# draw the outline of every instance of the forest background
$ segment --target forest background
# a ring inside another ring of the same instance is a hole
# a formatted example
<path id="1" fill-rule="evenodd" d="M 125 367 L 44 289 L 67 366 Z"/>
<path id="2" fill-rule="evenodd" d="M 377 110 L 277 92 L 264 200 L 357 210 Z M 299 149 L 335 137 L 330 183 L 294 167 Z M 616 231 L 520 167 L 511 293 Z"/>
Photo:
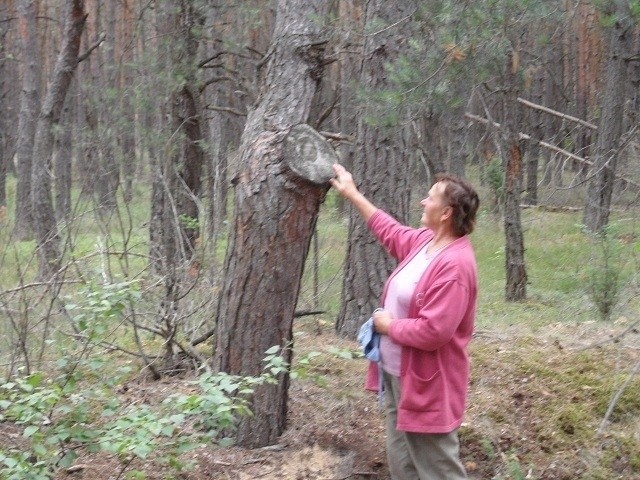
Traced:
<path id="1" fill-rule="evenodd" d="M 469 418 L 461 433 L 467 470 L 478 478 L 639 478 L 638 233 L 640 70 L 640 3 L 625 1 L 358 1 L 8 0 L 0 4 L 0 434 L 0 476 L 13 479 L 105 474 L 105 478 L 242 478 L 254 464 L 219 460 L 249 449 L 278 445 L 298 430 L 298 442 L 319 443 L 335 454 L 320 473 L 306 471 L 302 460 L 287 477 L 280 457 L 272 478 L 384 478 L 383 439 L 378 428 L 364 441 L 358 431 L 371 423 L 371 399 L 356 392 L 362 364 L 354 343 L 356 330 L 376 306 L 382 283 L 393 266 L 355 215 L 328 190 L 327 165 L 336 160 L 352 170 L 366 196 L 399 219 L 414 224 L 419 200 L 438 171 L 467 176 L 482 192 L 482 211 L 474 238 L 482 281 Z M 187 452 L 213 449 L 217 460 Z M 312 151 L 298 146 L 298 131 Z"/>

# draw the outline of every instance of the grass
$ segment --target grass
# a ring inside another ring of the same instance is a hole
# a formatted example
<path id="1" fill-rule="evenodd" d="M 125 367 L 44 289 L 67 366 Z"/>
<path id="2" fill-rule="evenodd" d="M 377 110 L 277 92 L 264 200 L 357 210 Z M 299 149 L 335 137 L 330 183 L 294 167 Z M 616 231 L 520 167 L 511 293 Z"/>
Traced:
<path id="1" fill-rule="evenodd" d="M 472 344 L 473 373 L 468 423 L 463 430 L 463 436 L 481 461 L 481 452 L 492 451 L 494 458 L 488 459 L 495 469 L 497 460 L 495 452 L 515 452 L 523 469 L 546 473 L 545 478 L 566 479 L 585 478 L 638 478 L 640 474 L 640 443 L 634 430 L 640 410 L 640 378 L 632 377 L 615 406 L 614 411 L 602 435 L 598 430 L 612 399 L 629 376 L 628 362 L 633 359 L 628 351 L 612 343 L 602 348 L 573 352 L 540 338 L 525 336 L 511 339 L 501 344 L 478 342 Z M 593 466 L 579 458 L 583 455 L 591 459 Z"/>
<path id="2" fill-rule="evenodd" d="M 581 229 L 581 212 L 529 208 L 522 211 L 528 281 L 528 300 L 513 303 L 504 301 L 504 234 L 501 218 L 482 210 L 472 239 L 478 260 L 480 287 L 477 324 L 478 334 L 497 335 L 501 342 L 475 340 L 471 346 L 475 372 L 469 416 L 474 420 L 462 430 L 464 441 L 476 449 L 467 455 L 492 469 L 484 478 L 506 479 L 528 478 L 528 471 L 540 471 L 542 464 L 572 465 L 574 477 L 558 470 L 553 478 L 609 479 L 613 472 L 639 471 L 638 439 L 622 429 L 640 414 L 640 385 L 636 377 L 625 390 L 611 416 L 611 429 L 602 437 L 595 433 L 615 392 L 629 375 L 620 360 L 624 355 L 615 345 L 582 353 L 567 352 L 543 339 L 557 332 L 560 344 L 586 326 L 594 341 L 605 332 L 632 324 L 640 308 L 637 284 L 640 247 L 638 228 L 633 211 L 613 212 L 611 222 L 616 225 L 616 240 L 621 248 L 623 289 L 611 323 L 600 322 L 586 289 L 588 268 L 598 261 L 596 245 Z M 0 218 L 0 267 L 3 273 L 0 283 L 0 345 L 2 369 L 21 356 L 10 358 L 20 332 L 27 333 L 34 349 L 45 348 L 44 362 L 39 366 L 53 375 L 58 368 L 64 372 L 64 356 L 72 362 L 84 355 L 83 345 L 74 341 L 58 303 L 48 301 L 42 290 L 34 288 L 13 294 L 6 293 L 22 281 L 27 284 L 35 271 L 34 242 L 16 242 L 11 237 L 13 206 L 8 206 L 6 218 Z M 129 210 L 123 209 L 100 228 L 91 212 L 78 217 L 68 227 L 73 233 L 73 255 L 76 260 L 67 278 L 81 277 L 99 287 L 106 272 L 113 283 L 128 278 L 140 279 L 141 296 L 133 307 L 143 323 L 154 327 L 163 294 L 163 285 L 154 285 L 146 269 L 148 234 L 148 198 L 141 193 Z M 317 229 L 317 253 L 312 242 L 299 297 L 298 310 L 320 309 L 325 313 L 296 320 L 299 329 L 331 330 L 340 308 L 343 268 L 347 246 L 348 220 L 339 212 L 335 192 L 330 191 L 320 213 Z M 215 282 L 227 244 L 221 238 L 215 252 L 203 252 L 203 271 L 218 271 L 204 275 L 181 305 L 185 338 L 193 330 L 209 328 L 215 319 L 210 300 L 217 293 Z M 116 376 L 119 364 L 136 374 L 138 365 L 131 367 L 131 358 L 99 348 L 94 353 L 110 360 L 98 370 Z M 135 351 L 130 330 L 110 321 L 104 328 L 114 342 Z M 66 285 L 60 295 L 79 304 L 87 300 L 79 284 Z M 142 344 L 151 352 L 162 353 L 162 339 L 143 331 Z M 583 461 L 583 476 L 575 477 L 576 457 L 583 449 L 591 458 Z M 326 376 L 339 375 L 351 365 L 338 363 L 327 366 Z M 310 372 L 317 381 L 325 371 L 314 366 Z M 105 251 L 127 251 L 130 256 L 100 254 Z M 314 260 L 316 253 L 318 285 L 314 285 Z M 310 337 L 301 343 L 317 351 Z M 206 358 L 211 347 L 203 343 L 201 352 Z M 216 257 L 217 269 L 209 268 L 209 259 Z M 53 336 L 44 339 L 45 325 Z M 95 377 L 87 374 L 83 381 L 92 382 Z M 296 358 L 304 358 L 305 352 L 296 352 Z M 343 397 L 349 399 L 354 392 L 344 392 Z"/>

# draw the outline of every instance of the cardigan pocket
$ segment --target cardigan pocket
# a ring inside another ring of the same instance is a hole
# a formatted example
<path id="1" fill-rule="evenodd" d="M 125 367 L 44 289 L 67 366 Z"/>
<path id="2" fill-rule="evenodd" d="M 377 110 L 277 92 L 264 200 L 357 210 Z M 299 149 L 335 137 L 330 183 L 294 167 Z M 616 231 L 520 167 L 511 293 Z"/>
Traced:
<path id="1" fill-rule="evenodd" d="M 442 377 L 440 370 L 436 370 L 429 378 L 422 378 L 414 373 L 406 376 L 402 381 L 401 396 L 399 404 L 399 408 L 420 412 L 434 411 L 439 409 L 439 399 L 443 392 Z"/>

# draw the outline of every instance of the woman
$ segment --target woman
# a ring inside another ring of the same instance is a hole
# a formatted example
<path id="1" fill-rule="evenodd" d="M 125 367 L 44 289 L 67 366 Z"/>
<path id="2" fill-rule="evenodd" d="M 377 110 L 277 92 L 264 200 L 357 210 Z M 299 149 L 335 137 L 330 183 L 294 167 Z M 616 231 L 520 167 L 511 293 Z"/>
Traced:
<path id="1" fill-rule="evenodd" d="M 461 424 L 466 400 L 469 375 L 469 363 L 467 347 L 473 333 L 477 293 L 477 272 L 474 252 L 468 236 L 473 230 L 479 203 L 478 195 L 468 182 L 449 175 L 439 176 L 423 201 L 422 228 L 416 229 L 404 226 L 371 203 L 357 188 L 350 173 L 339 165 L 334 165 L 335 176 L 331 183 L 338 193 L 355 206 L 371 230 L 399 264 L 384 286 L 381 302 L 382 309 L 373 314 L 374 329 L 381 335 L 380 350 L 387 424 L 387 459 L 392 478 L 399 480 L 454 480 L 466 478 L 466 472 L 460 460 L 457 430 Z M 372 390 L 378 389 L 378 364 L 370 362 L 366 387 Z"/>

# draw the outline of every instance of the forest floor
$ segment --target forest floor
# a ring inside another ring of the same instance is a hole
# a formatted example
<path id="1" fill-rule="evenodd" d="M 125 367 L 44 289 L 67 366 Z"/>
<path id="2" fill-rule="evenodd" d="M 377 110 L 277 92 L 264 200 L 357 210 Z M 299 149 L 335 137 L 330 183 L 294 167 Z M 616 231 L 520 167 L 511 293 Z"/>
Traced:
<path id="1" fill-rule="evenodd" d="M 460 431 L 462 457 L 471 479 L 533 479 L 546 480 L 593 479 L 640 479 L 640 374 L 633 377 L 619 397 L 604 431 L 596 433 L 611 401 L 640 359 L 640 333 L 629 320 L 621 319 L 609 325 L 552 325 L 541 331 L 523 334 L 519 328 L 479 329 L 471 345 L 472 379 L 465 423 Z M 312 363 L 311 377 L 293 381 L 290 388 L 289 425 L 276 446 L 250 450 L 234 447 L 207 446 L 185 454 L 194 467 L 181 473 L 167 467 L 159 451 L 145 461 L 134 460 L 123 469 L 123 462 L 104 454 L 82 454 L 71 469 L 56 473 L 56 479 L 103 480 L 138 478 L 153 480 L 258 479 L 311 480 L 388 479 L 384 447 L 384 418 L 377 408 L 375 395 L 362 390 L 365 361 L 326 353 L 329 346 L 345 351 L 357 349 L 356 343 L 336 337 L 327 325 L 319 334 L 314 323 L 302 324 L 296 335 L 296 354 L 314 351 L 325 352 Z M 147 379 L 133 380 L 126 390 L 127 401 L 155 403 L 175 391 L 187 379 L 174 377 L 155 382 Z M 0 448 L 22 441 L 20 427 L 0 422 Z M 137 476 L 129 476 L 133 471 L 142 472 Z"/>

